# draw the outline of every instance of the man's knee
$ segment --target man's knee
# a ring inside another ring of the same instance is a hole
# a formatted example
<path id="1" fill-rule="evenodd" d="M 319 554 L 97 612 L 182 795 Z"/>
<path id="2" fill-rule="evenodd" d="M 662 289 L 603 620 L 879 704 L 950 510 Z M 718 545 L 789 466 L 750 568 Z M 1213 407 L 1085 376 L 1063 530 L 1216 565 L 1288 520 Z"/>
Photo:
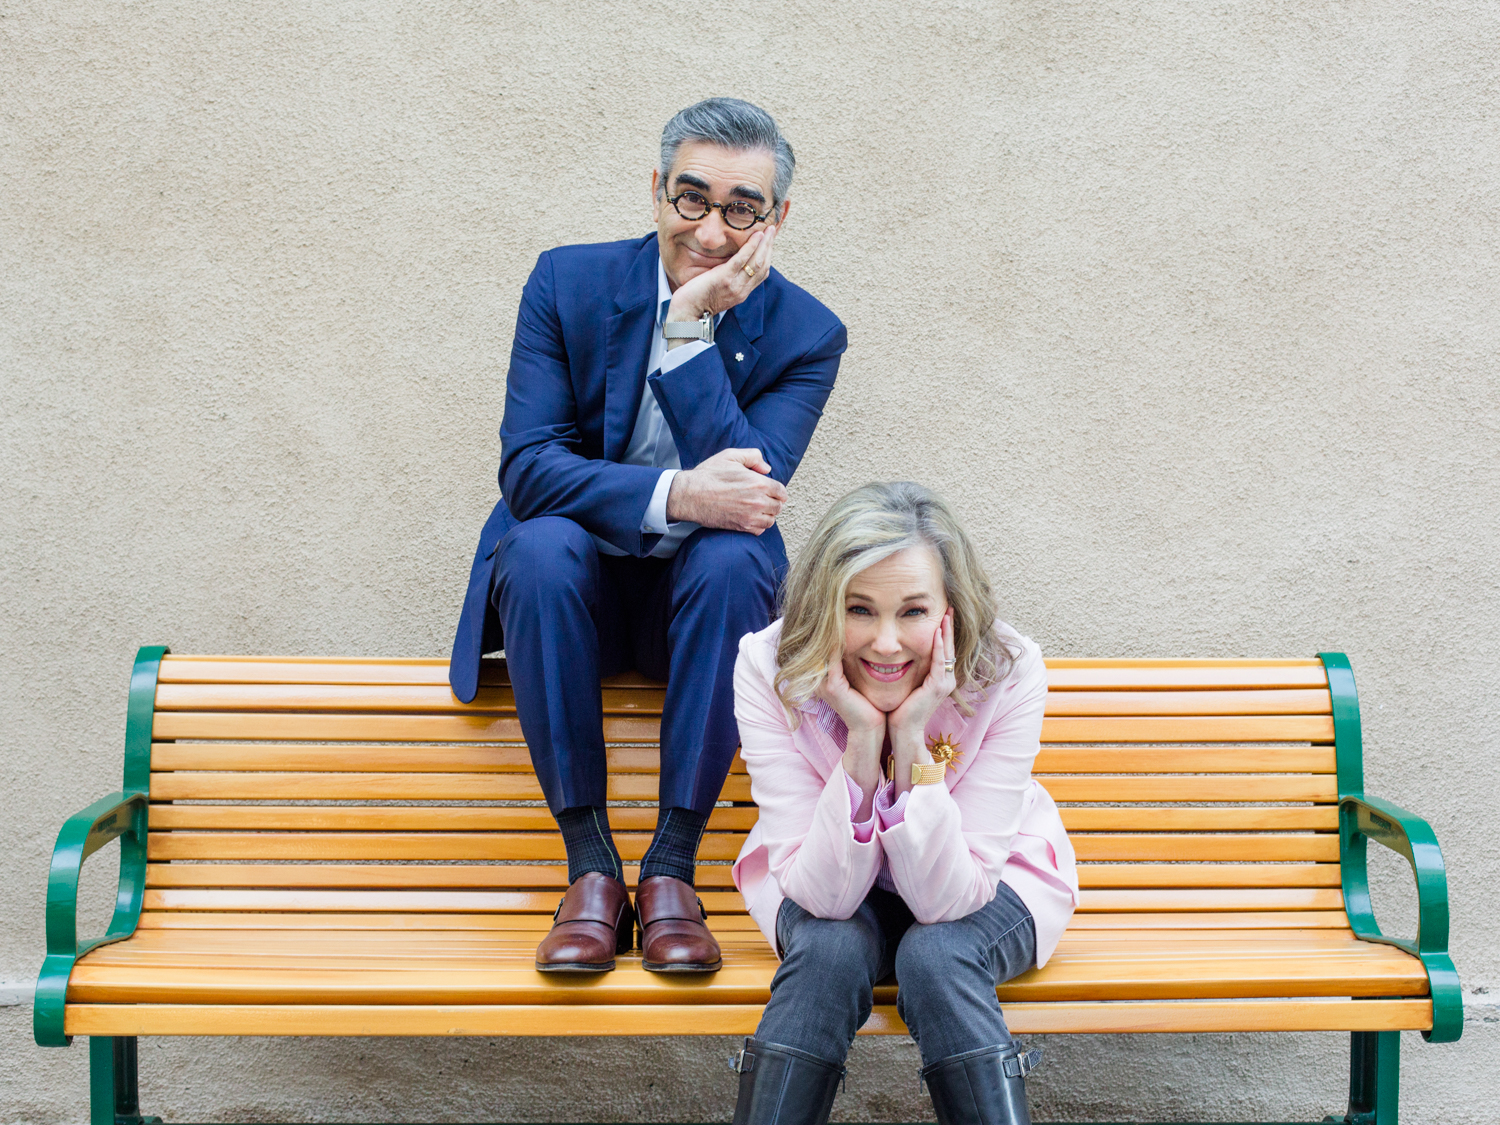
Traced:
<path id="1" fill-rule="evenodd" d="M 746 532 L 719 529 L 701 528 L 684 541 L 679 552 L 682 557 L 679 582 L 684 579 L 692 584 L 724 591 L 762 593 L 768 596 L 774 593 L 774 563 L 759 537 Z"/>
<path id="2" fill-rule="evenodd" d="M 544 596 L 548 589 L 576 589 L 593 581 L 597 571 L 597 548 L 588 532 L 576 522 L 564 517 L 544 516 L 522 522 L 510 529 L 498 545 L 495 572 L 495 588 L 509 582 L 521 582 L 528 591 Z"/>

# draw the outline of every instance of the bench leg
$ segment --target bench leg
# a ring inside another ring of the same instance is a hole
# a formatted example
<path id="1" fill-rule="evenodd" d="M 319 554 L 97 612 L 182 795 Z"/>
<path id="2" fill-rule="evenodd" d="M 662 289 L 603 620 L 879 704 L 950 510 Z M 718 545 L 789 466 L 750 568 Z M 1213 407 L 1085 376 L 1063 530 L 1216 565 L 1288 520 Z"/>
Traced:
<path id="1" fill-rule="evenodd" d="M 90 1037 L 90 1125 L 161 1125 L 161 1118 L 143 1117 L 139 1111 L 138 1084 L 138 1040 L 134 1037 L 97 1037 Z"/>
<path id="2" fill-rule="evenodd" d="M 1398 1031 L 1351 1033 L 1350 1081 L 1349 1108 L 1346 1116 L 1325 1118 L 1325 1122 L 1334 1125 L 1397 1125 L 1399 1090 L 1399 1069 L 1400 1035 Z"/>

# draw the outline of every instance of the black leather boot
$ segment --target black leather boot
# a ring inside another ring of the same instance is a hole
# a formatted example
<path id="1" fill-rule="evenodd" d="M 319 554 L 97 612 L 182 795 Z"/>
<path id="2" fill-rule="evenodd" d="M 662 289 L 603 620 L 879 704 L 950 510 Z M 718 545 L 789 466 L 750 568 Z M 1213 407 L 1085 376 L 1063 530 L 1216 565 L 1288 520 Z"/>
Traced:
<path id="1" fill-rule="evenodd" d="M 953 1055 L 922 1068 L 920 1074 L 931 1095 L 939 1125 L 1031 1125 L 1025 1091 L 1025 1076 L 1040 1063 L 1041 1049 L 1027 1050 L 1018 1044 L 1012 1043 Z"/>
<path id="2" fill-rule="evenodd" d="M 729 1065 L 741 1075 L 733 1125 L 825 1125 L 829 1118 L 836 1093 L 845 1073 L 845 1067 L 826 1062 L 804 1051 L 747 1037 L 743 1048 Z"/>

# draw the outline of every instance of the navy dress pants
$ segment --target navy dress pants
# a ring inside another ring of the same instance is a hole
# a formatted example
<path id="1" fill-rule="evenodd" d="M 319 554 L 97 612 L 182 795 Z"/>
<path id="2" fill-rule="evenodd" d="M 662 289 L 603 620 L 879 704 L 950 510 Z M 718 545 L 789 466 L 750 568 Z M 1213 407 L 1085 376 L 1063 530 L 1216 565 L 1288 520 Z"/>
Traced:
<path id="1" fill-rule="evenodd" d="M 607 776 L 599 679 L 631 669 L 668 683 L 661 729 L 660 806 L 688 808 L 706 815 L 718 797 L 739 742 L 733 711 L 733 672 L 741 637 L 770 624 L 776 588 L 775 564 L 757 536 L 703 527 L 684 540 L 674 558 L 665 559 L 610 556 L 599 551 L 588 531 L 570 519 L 548 516 L 525 521 L 512 528 L 498 546 L 491 597 L 504 629 L 504 646 L 519 718 L 547 804 L 554 814 L 567 808 L 605 805 Z"/>

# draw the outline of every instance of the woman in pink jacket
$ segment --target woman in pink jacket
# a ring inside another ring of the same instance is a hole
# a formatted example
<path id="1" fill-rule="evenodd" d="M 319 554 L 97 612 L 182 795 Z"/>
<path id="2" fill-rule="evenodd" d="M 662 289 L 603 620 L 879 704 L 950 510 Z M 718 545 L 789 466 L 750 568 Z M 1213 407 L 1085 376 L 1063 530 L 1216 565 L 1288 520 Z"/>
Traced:
<path id="1" fill-rule="evenodd" d="M 995 597 L 972 545 L 944 501 L 918 484 L 870 484 L 845 497 L 827 514 L 791 570 L 778 622 L 742 639 L 735 677 L 736 715 L 759 818 L 735 864 L 734 877 L 752 915 L 781 958 L 761 1022 L 740 1056 L 736 1125 L 826 1123 L 849 1046 L 873 1007 L 873 985 L 895 971 L 899 1012 L 918 1044 L 939 1123 L 1029 1123 L 1023 1077 L 1040 1058 L 1012 1040 L 996 997 L 996 984 L 1046 963 L 1078 899 L 1074 855 L 1053 801 L 1031 776 L 1048 688 L 1037 645 L 998 620 Z"/>

